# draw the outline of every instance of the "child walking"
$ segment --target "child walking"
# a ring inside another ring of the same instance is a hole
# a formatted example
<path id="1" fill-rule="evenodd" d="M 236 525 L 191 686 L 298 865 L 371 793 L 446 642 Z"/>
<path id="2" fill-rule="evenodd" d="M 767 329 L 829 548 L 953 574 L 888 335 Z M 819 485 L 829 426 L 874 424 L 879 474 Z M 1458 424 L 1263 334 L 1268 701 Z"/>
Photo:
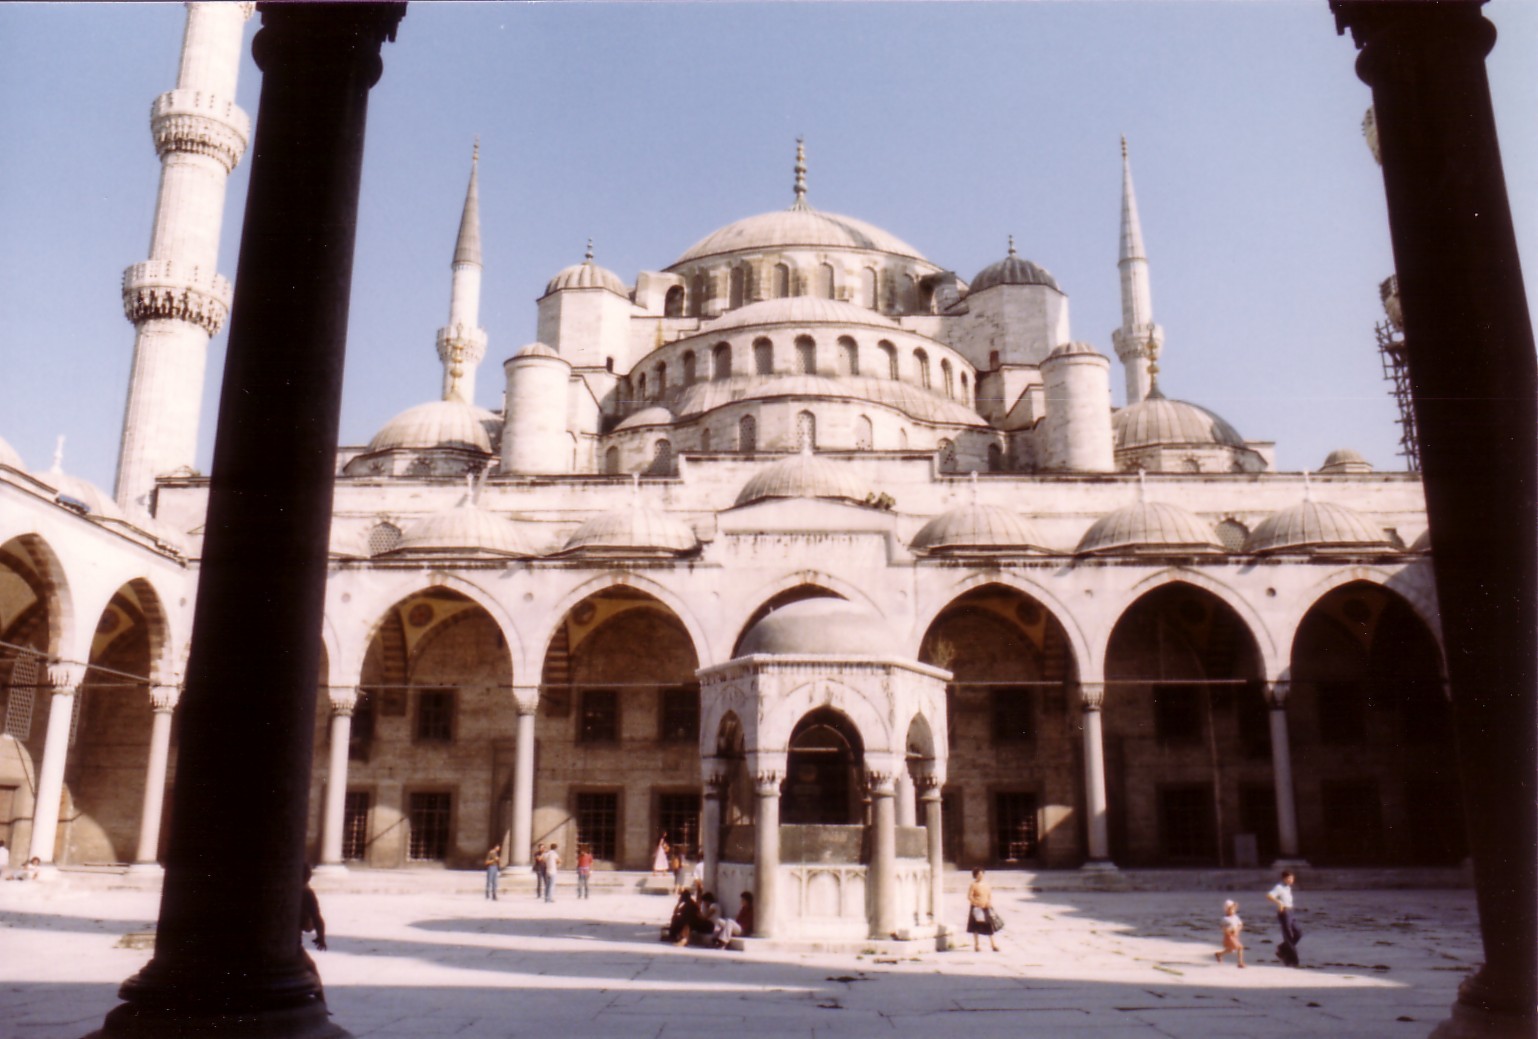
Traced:
<path id="1" fill-rule="evenodd" d="M 1238 913 L 1238 904 L 1232 900 L 1226 900 L 1223 905 L 1224 915 L 1222 920 L 1223 948 L 1214 954 L 1216 962 L 1221 963 L 1228 952 L 1236 953 L 1238 968 L 1244 968 L 1244 946 L 1239 936 L 1243 928 L 1243 922 Z"/>

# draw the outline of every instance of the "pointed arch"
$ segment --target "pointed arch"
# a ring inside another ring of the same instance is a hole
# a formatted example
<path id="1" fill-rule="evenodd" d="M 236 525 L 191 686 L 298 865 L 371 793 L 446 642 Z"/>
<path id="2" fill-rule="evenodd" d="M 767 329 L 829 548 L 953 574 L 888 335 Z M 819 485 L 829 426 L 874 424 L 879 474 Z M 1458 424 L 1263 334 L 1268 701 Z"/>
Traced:
<path id="1" fill-rule="evenodd" d="M 1243 595 L 1226 584 L 1198 571 L 1182 568 L 1170 568 L 1148 576 L 1125 591 L 1122 597 L 1111 605 L 1103 615 L 1112 619 L 1100 636 L 1096 649 L 1096 659 L 1103 670 L 1111 636 L 1117 624 L 1131 606 L 1151 592 L 1170 584 L 1183 583 L 1208 592 L 1232 609 L 1255 643 L 1263 676 L 1272 677 L 1282 674 L 1287 666 L 1286 658 L 1278 649 L 1278 642 L 1271 628 Z"/>
<path id="2" fill-rule="evenodd" d="M 914 659 L 919 659 L 923 641 L 938 617 L 958 599 L 970 592 L 992 584 L 1016 592 L 1041 606 L 1057 624 L 1066 638 L 1072 657 L 1070 662 L 1073 672 L 1082 681 L 1100 681 L 1102 660 L 1094 652 L 1094 642 L 1078 624 L 1076 616 L 1051 591 L 1029 578 L 1017 574 L 973 573 L 937 590 L 916 604 L 914 627 L 909 634 L 909 650 Z"/>
<path id="3" fill-rule="evenodd" d="M 331 685 L 354 686 L 362 682 L 362 670 L 369 648 L 386 621 L 390 610 L 407 599 L 440 588 L 459 594 L 485 611 L 491 618 L 504 639 L 511 672 L 516 682 L 531 672 L 525 641 L 511 617 L 498 599 L 479 585 L 447 571 L 435 570 L 426 573 L 406 571 L 387 584 L 377 587 L 366 603 L 356 609 L 344 609 L 340 602 L 328 604 L 327 616 L 335 618 L 336 648 L 330 653 Z M 344 591 L 338 586 L 336 593 L 339 597 Z"/>
<path id="4" fill-rule="evenodd" d="M 540 612 L 547 620 L 532 632 L 528 647 L 539 654 L 538 658 L 530 661 L 525 674 L 537 676 L 558 629 L 575 606 L 584 600 L 609 588 L 624 587 L 645 593 L 655 599 L 675 615 L 686 631 L 702 666 L 713 658 L 710 651 L 711 644 L 706 632 L 683 598 L 664 585 L 642 574 L 622 571 L 608 571 L 592 577 L 567 591 L 559 600 Z"/>
<path id="5" fill-rule="evenodd" d="M 833 576 L 825 572 L 807 570 L 788 574 L 767 583 L 742 596 L 738 601 L 749 605 L 740 610 L 735 616 L 728 616 L 722 626 L 723 633 L 732 633 L 732 657 L 736 656 L 736 648 L 750 627 L 771 609 L 804 598 L 816 598 L 817 594 L 802 595 L 791 598 L 786 595 L 801 588 L 812 589 L 826 597 L 842 599 L 864 605 L 879 615 L 885 616 L 885 611 L 861 588 L 848 581 Z M 710 664 L 723 662 L 711 658 Z"/>

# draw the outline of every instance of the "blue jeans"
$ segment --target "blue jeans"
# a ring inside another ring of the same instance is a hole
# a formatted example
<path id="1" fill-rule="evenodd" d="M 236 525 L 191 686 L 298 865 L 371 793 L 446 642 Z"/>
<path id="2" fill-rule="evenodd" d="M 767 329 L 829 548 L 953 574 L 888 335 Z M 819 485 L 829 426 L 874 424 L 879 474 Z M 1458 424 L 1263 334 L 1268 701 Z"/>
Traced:
<path id="1" fill-rule="evenodd" d="M 553 896 L 555 883 L 555 879 L 554 875 L 547 874 L 544 879 L 544 900 L 547 902 L 553 902 Z"/>
<path id="2" fill-rule="evenodd" d="M 498 886 L 500 874 L 500 868 L 496 865 L 488 865 L 486 868 L 486 884 L 485 897 L 490 900 L 497 900 L 498 896 Z"/>
<path id="3" fill-rule="evenodd" d="M 537 899 L 543 896 L 545 890 L 546 876 L 542 868 L 534 872 L 536 887 L 535 895 Z"/>
<path id="4" fill-rule="evenodd" d="M 577 897 L 580 899 L 585 899 L 589 897 L 589 874 L 580 871 L 577 875 Z"/>

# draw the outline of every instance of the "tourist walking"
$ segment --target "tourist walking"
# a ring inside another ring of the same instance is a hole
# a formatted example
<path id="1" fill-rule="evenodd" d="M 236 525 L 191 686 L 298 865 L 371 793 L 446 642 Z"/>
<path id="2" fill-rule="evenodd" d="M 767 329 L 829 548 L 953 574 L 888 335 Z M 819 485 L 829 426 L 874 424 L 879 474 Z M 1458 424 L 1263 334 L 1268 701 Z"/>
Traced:
<path id="1" fill-rule="evenodd" d="M 967 930 L 974 938 L 974 952 L 980 951 L 980 936 L 985 935 L 989 937 L 993 951 L 1000 951 L 994 936 L 1001 926 L 1001 921 L 992 904 L 992 894 L 990 885 L 983 879 L 985 872 L 981 869 L 974 869 L 972 873 L 973 880 L 967 891 L 967 900 L 969 908 Z"/>
<path id="2" fill-rule="evenodd" d="M 547 903 L 554 901 L 553 895 L 561 859 L 555 843 L 551 843 L 543 856 L 544 868 L 544 899 Z"/>
<path id="3" fill-rule="evenodd" d="M 1280 881 L 1265 897 L 1277 906 L 1278 921 L 1283 940 L 1277 949 L 1278 956 L 1284 964 L 1290 967 L 1300 967 L 1300 961 L 1297 948 L 1303 933 L 1294 920 L 1294 906 L 1293 887 L 1296 877 L 1290 869 L 1281 873 Z"/>
<path id="4" fill-rule="evenodd" d="M 1236 953 L 1238 968 L 1244 968 L 1244 946 L 1239 936 L 1243 928 L 1243 922 L 1238 913 L 1239 906 L 1234 900 L 1226 900 L 1223 906 L 1224 915 L 1222 919 L 1223 949 L 1214 954 L 1217 962 L 1222 963 L 1226 954 L 1230 952 Z"/>
<path id="5" fill-rule="evenodd" d="M 590 846 L 584 844 L 579 846 L 576 862 L 577 890 L 577 898 L 582 899 L 588 899 L 590 895 L 589 887 L 593 861 L 594 861 Z"/>
<path id="6" fill-rule="evenodd" d="M 535 846 L 532 864 L 532 869 L 535 879 L 535 893 L 536 899 L 544 897 L 547 878 L 545 862 L 545 845 L 541 843 Z"/>
<path id="7" fill-rule="evenodd" d="M 486 871 L 485 897 L 489 900 L 498 900 L 498 888 L 500 876 L 501 864 L 500 858 L 501 847 L 500 844 L 493 846 L 487 853 L 484 864 Z"/>

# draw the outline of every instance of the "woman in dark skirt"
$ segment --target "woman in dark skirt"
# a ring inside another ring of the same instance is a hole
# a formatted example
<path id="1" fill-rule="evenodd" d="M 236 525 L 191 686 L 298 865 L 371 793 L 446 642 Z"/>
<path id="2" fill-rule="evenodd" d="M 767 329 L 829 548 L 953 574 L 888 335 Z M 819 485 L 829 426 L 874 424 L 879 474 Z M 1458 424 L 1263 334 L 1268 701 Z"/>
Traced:
<path id="1" fill-rule="evenodd" d="M 968 913 L 967 932 L 974 936 L 974 951 L 980 951 L 980 936 L 985 935 L 989 937 L 993 951 L 1000 951 L 994 936 L 996 930 L 993 920 L 991 888 L 983 878 L 984 873 L 983 869 L 975 869 L 972 874 L 973 880 L 967 891 Z"/>

